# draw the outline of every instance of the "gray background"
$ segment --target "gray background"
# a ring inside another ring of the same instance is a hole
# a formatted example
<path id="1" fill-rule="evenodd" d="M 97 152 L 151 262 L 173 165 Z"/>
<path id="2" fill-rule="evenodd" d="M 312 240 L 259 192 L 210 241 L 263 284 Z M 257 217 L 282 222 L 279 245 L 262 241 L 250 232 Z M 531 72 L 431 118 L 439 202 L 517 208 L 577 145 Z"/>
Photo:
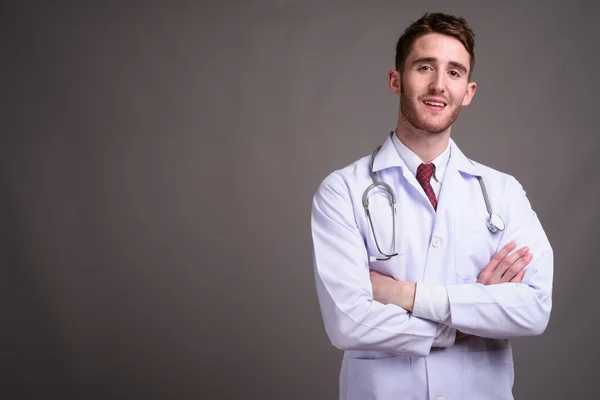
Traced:
<path id="1" fill-rule="evenodd" d="M 1 73 L 0 206 L 0 395 L 1 399 L 236 398 L 289 399 L 334 399 L 337 395 L 337 379 L 341 354 L 329 344 L 321 322 L 313 279 L 309 215 L 312 196 L 321 180 L 330 172 L 370 152 L 396 124 L 397 98 L 386 90 L 386 73 L 393 64 L 395 43 L 405 26 L 427 11 L 444 11 L 467 17 L 477 34 L 475 80 L 480 84 L 472 105 L 464 109 L 453 129 L 453 137 L 469 157 L 516 176 L 525 187 L 555 249 L 554 309 L 549 327 L 543 336 L 515 341 L 516 377 L 515 394 L 518 399 L 593 398 L 600 365 L 596 292 L 600 275 L 597 263 L 598 187 L 593 157 L 598 154 L 598 6 L 582 1 L 556 1 L 539 6 L 473 1 L 442 2 L 254 0 L 205 4 L 201 2 L 37 2 L 3 2 L 0 8 Z"/>

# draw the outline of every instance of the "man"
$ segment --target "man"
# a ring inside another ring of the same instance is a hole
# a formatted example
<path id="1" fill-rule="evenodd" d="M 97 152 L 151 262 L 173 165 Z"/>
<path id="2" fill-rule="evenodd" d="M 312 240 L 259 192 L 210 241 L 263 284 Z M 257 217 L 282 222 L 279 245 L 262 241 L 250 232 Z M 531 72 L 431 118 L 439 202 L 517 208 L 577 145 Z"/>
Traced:
<path id="1" fill-rule="evenodd" d="M 471 102 L 478 86 L 471 79 L 474 63 L 474 34 L 464 19 L 444 14 L 426 14 L 406 29 L 397 44 L 395 68 L 388 73 L 389 90 L 400 97 L 397 127 L 377 151 L 330 175 L 322 182 L 313 199 L 312 230 L 316 284 L 325 328 L 333 345 L 344 351 L 340 380 L 340 399 L 511 399 L 514 374 L 510 338 L 542 334 L 548 324 L 552 303 L 553 253 L 544 231 L 521 186 L 513 177 L 467 159 L 450 137 L 451 127 L 461 108 Z"/>

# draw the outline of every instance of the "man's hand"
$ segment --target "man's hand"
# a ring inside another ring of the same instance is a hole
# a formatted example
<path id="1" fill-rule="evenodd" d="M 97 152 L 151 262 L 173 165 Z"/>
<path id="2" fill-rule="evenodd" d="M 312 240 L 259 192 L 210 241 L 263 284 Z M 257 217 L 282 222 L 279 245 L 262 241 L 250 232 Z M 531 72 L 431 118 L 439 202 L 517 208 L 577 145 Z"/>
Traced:
<path id="1" fill-rule="evenodd" d="M 456 330 L 455 340 L 457 340 L 468 337 L 472 336 L 471 334 L 467 334 L 462 332 L 458 330 Z"/>
<path id="2" fill-rule="evenodd" d="M 526 246 L 509 255 L 516 247 L 516 242 L 512 241 L 506 245 L 494 255 L 488 265 L 484 268 L 480 274 L 477 282 L 486 285 L 491 285 L 508 282 L 521 283 L 525 273 L 525 267 L 532 261 L 532 255 Z M 370 278 L 372 285 L 373 295 L 373 299 L 383 304 L 393 303 L 410 312 L 413 310 L 416 291 L 416 283 L 400 281 L 393 278 L 374 271 L 370 271 Z M 472 336 L 457 330 L 456 339 Z"/>
<path id="3" fill-rule="evenodd" d="M 370 271 L 370 278 L 372 285 L 374 301 L 375 300 L 383 304 L 393 303 L 401 307 L 408 311 L 412 311 L 416 292 L 416 283 L 398 281 L 393 278 L 374 271 Z"/>
<path id="4" fill-rule="evenodd" d="M 496 253 L 486 267 L 482 271 L 479 276 L 477 282 L 486 285 L 490 285 L 509 282 L 520 283 L 524 276 L 525 272 L 525 268 L 531 261 L 533 257 L 527 246 L 523 247 L 517 251 L 509 255 L 510 252 L 516 248 L 516 242 L 509 243 Z"/>
<path id="5" fill-rule="evenodd" d="M 507 282 L 520 283 L 525 275 L 525 267 L 532 261 L 532 255 L 529 251 L 528 247 L 523 247 L 509 256 L 508 254 L 517 247 L 514 241 L 509 243 L 496 253 L 488 264 L 480 274 L 477 282 L 486 285 L 490 285 Z M 456 335 L 456 340 L 461 339 L 472 335 L 461 332 L 457 330 Z"/>

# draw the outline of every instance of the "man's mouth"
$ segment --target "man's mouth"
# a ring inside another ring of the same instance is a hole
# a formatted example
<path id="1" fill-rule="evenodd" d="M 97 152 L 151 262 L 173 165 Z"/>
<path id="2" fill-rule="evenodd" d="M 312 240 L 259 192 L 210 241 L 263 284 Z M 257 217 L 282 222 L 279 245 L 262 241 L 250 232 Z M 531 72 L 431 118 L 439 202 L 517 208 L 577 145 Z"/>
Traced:
<path id="1" fill-rule="evenodd" d="M 423 103 L 431 109 L 438 110 L 443 110 L 446 105 L 447 104 L 443 102 L 438 100 L 424 100 Z"/>

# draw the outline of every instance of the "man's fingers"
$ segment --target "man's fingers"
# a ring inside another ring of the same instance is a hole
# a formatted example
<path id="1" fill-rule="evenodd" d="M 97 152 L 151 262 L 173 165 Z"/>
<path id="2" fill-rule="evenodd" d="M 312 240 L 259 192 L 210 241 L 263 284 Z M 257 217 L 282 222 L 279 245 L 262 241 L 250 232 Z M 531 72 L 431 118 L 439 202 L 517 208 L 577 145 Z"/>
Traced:
<path id="1" fill-rule="evenodd" d="M 522 280 L 526 272 L 524 268 L 509 282 L 520 283 L 521 283 Z"/>
<path id="2" fill-rule="evenodd" d="M 523 273 L 524 275 L 524 269 L 531 261 L 533 256 L 530 252 L 515 262 L 509 267 L 501 278 L 500 283 L 508 282 L 512 282 L 514 278 L 518 276 L 518 274 Z"/>
<path id="3" fill-rule="evenodd" d="M 494 273 L 498 266 L 512 250 L 516 247 L 516 241 L 511 241 L 502 248 L 496 253 L 494 255 L 488 264 L 481 272 L 478 278 L 478 282 L 486 285 L 496 283 L 492 280 L 499 280 L 501 276 Z"/>
<path id="4" fill-rule="evenodd" d="M 512 241 L 507 244 L 496 253 L 494 255 L 488 264 L 481 273 L 486 275 L 491 273 L 495 270 L 499 263 L 501 263 L 505 258 L 516 246 L 516 242 Z"/>
<path id="5" fill-rule="evenodd" d="M 500 283 L 520 281 L 524 275 L 524 269 L 532 260 L 532 256 L 529 252 L 529 247 L 525 246 L 511 253 L 516 247 L 516 242 L 511 241 L 496 253 L 485 268 L 481 272 L 478 278 L 477 282 L 486 285 L 496 284 Z"/>
<path id="6" fill-rule="evenodd" d="M 494 255 L 493 259 L 494 259 L 498 261 L 502 261 L 511 251 L 515 249 L 517 245 L 515 241 L 511 241 L 502 248 Z"/>
<path id="7" fill-rule="evenodd" d="M 529 253 L 529 249 L 526 245 L 518 250 L 511 254 L 505 257 L 500 263 L 495 270 L 494 273 L 499 280 L 503 279 L 502 278 L 508 270 L 510 268 L 522 258 Z M 511 278 L 518 272 L 519 271 L 515 271 L 515 272 Z"/>

